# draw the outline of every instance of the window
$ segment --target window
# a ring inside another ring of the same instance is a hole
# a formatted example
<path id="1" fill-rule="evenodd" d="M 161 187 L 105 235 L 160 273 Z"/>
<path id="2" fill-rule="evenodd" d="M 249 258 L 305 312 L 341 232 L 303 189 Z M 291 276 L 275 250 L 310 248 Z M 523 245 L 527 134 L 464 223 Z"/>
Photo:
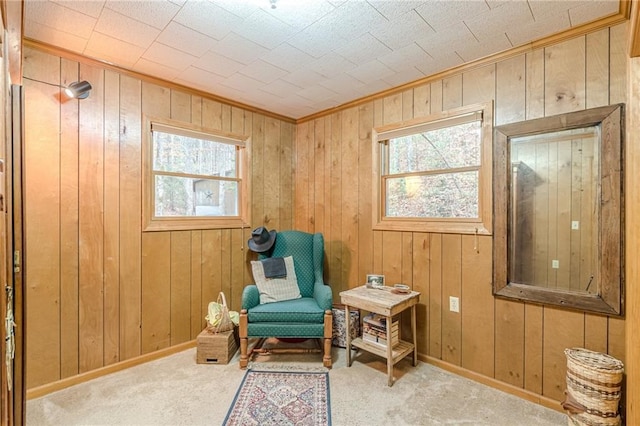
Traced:
<path id="1" fill-rule="evenodd" d="M 248 179 L 246 175 L 248 141 L 247 137 L 229 134 L 166 120 L 155 120 L 147 119 L 145 151 L 145 183 L 143 187 L 145 200 L 144 206 L 145 230 L 194 229 L 241 227 L 248 221 Z"/>
<path id="2" fill-rule="evenodd" d="M 374 229 L 491 234 L 491 173 L 492 103 L 464 107 L 422 118 L 376 128 L 373 132 L 374 157 L 374 203 L 377 207 L 374 211 L 373 223 Z"/>

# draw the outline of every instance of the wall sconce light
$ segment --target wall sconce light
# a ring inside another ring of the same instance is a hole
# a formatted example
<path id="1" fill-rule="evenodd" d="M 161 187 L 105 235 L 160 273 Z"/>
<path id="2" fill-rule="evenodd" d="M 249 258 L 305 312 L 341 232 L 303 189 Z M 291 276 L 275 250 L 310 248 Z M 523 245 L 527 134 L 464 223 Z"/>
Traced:
<path id="1" fill-rule="evenodd" d="M 84 99 L 88 97 L 92 88 L 91 84 L 87 81 L 78 81 L 80 82 L 75 82 L 68 85 L 64 90 L 65 95 L 71 98 Z"/>

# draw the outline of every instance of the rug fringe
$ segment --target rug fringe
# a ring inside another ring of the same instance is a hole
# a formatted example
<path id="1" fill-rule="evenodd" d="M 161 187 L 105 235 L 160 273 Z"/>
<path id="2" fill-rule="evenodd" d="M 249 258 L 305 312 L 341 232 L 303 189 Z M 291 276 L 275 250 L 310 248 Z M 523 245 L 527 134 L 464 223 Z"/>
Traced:
<path id="1" fill-rule="evenodd" d="M 250 362 L 247 368 L 249 370 L 255 371 L 292 372 L 323 372 L 321 373 L 329 372 L 329 369 L 323 366 L 306 366 L 302 365 L 282 364 L 269 364 L 254 362 Z"/>

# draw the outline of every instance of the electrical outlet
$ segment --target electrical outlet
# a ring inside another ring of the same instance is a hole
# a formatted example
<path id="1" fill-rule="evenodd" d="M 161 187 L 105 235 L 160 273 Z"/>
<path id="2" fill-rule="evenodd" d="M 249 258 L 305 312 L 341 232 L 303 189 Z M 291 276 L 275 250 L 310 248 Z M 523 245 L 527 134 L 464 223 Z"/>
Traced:
<path id="1" fill-rule="evenodd" d="M 450 311 L 455 312 L 459 312 L 459 298 L 457 297 L 450 296 L 449 300 L 450 304 Z"/>
<path id="2" fill-rule="evenodd" d="M 574 230 L 579 230 L 579 221 L 572 221 L 571 224 L 571 229 Z"/>
<path id="3" fill-rule="evenodd" d="M 559 268 L 559 260 L 552 260 L 552 268 L 557 269 Z"/>

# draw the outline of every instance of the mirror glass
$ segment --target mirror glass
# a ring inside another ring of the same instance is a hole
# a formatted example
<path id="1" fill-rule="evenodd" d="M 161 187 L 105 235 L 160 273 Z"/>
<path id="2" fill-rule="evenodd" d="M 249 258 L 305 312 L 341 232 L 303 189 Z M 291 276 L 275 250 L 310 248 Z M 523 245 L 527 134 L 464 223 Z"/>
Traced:
<path id="1" fill-rule="evenodd" d="M 494 201 L 494 292 L 496 296 L 562 306 L 579 310 L 622 315 L 623 309 L 622 173 L 623 105 L 614 105 L 500 126 L 495 128 L 493 181 Z"/>
<path id="2" fill-rule="evenodd" d="M 537 135 L 510 138 L 511 177 L 509 191 L 511 196 L 509 226 L 512 232 L 510 281 L 551 289 L 561 289 L 595 294 L 597 290 L 594 280 L 596 273 L 596 255 L 598 213 L 597 196 L 597 183 L 599 179 L 599 129 L 595 125 L 577 129 L 556 131 Z"/>

